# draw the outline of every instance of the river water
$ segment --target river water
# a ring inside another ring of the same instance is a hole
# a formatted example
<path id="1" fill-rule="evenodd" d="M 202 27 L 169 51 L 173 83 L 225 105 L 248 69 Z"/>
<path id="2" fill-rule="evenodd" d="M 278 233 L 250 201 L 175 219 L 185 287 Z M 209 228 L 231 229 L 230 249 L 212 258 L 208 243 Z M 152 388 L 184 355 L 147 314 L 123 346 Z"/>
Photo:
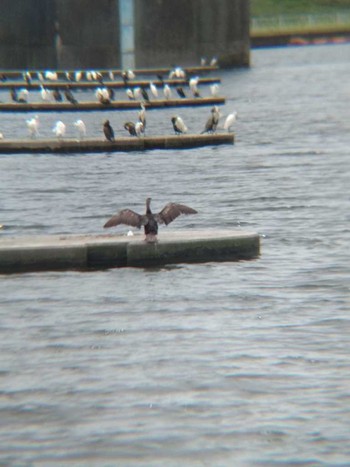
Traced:
<path id="1" fill-rule="evenodd" d="M 1 155 L 0 162 L 2 236 L 59 233 L 103 233 L 102 224 L 115 212 L 125 206 L 143 212 L 145 196 L 151 195 L 155 211 L 169 201 L 178 201 L 199 210 L 197 216 L 179 218 L 165 229 L 218 228 L 257 231 L 262 236 L 261 256 L 257 261 L 176 265 L 149 270 L 127 268 L 92 272 L 49 272 L 0 276 L 1 325 L 0 330 L 0 466 L 290 466 L 346 466 L 350 464 L 350 398 L 349 233 L 350 135 L 349 104 L 350 44 L 252 50 L 252 68 L 221 72 L 221 91 L 228 99 L 221 114 L 237 110 L 236 145 L 180 151 L 152 151 L 147 153 L 83 155 Z M 85 120 L 89 135 L 101 134 L 101 122 L 108 116 L 118 135 L 124 120 L 135 119 L 135 112 L 41 114 L 40 135 L 49 135 L 58 117 L 67 124 L 67 134 L 73 134 L 72 124 L 79 116 Z M 26 137 L 25 121 L 31 114 L 1 115 L 0 130 L 8 137 Z M 209 112 L 209 108 L 184 108 L 176 110 L 192 132 L 201 132 Z M 171 132 L 170 118 L 175 111 L 148 111 L 147 131 L 151 134 Z"/>

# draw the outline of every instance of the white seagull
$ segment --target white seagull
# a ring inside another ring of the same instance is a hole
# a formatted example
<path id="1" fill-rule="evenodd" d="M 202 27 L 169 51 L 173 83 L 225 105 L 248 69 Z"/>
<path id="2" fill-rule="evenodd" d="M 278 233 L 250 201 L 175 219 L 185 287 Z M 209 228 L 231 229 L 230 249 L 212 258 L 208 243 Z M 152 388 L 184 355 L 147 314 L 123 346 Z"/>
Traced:
<path id="1" fill-rule="evenodd" d="M 39 116 L 37 115 L 32 118 L 33 119 L 27 120 L 26 121 L 27 125 L 31 138 L 35 138 L 39 133 L 38 134 L 39 122 Z"/>
<path id="2" fill-rule="evenodd" d="M 223 128 L 229 132 L 231 131 L 231 128 L 236 121 L 237 117 L 237 113 L 238 112 L 234 111 L 227 116 L 225 121 L 224 126 Z"/>
<path id="3" fill-rule="evenodd" d="M 150 82 L 150 89 L 152 94 L 156 99 L 158 96 L 158 90 L 156 86 L 153 82 Z"/>
<path id="4" fill-rule="evenodd" d="M 62 139 L 65 134 L 66 129 L 66 125 L 61 121 L 57 121 L 55 126 L 52 131 L 54 132 L 58 139 Z"/>
<path id="5" fill-rule="evenodd" d="M 172 95 L 172 93 L 171 89 L 169 85 L 165 84 L 163 88 L 163 92 L 166 99 L 170 99 Z"/>
<path id="6" fill-rule="evenodd" d="M 83 140 L 86 135 L 86 126 L 84 122 L 80 119 L 75 122 L 74 121 L 74 125 L 77 129 L 78 135 L 79 140 Z"/>

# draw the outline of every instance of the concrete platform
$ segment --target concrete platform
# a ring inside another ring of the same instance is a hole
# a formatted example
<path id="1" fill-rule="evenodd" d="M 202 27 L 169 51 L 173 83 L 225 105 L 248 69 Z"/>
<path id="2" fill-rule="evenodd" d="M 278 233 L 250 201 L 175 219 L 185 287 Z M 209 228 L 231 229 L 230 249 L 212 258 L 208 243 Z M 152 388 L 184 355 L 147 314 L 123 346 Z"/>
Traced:
<path id="1" fill-rule="evenodd" d="M 25 87 L 28 91 L 33 90 L 39 90 L 43 84 L 46 89 L 63 89 L 69 86 L 72 90 L 77 89 L 93 89 L 104 86 L 116 89 L 123 89 L 139 87 L 148 89 L 150 84 L 150 80 L 131 80 L 126 84 L 122 81 L 115 80 L 106 82 L 102 84 L 96 81 L 86 81 L 72 82 L 56 80 L 58 81 L 46 81 L 42 83 L 39 81 L 28 84 L 23 81 L 8 80 L 4 81 L 0 81 L 0 89 L 7 89 L 14 88 L 16 89 Z M 161 87 L 165 84 L 172 86 L 183 86 L 188 85 L 188 79 L 167 79 L 161 80 L 157 79 L 152 81 L 156 86 Z M 220 83 L 221 79 L 217 77 L 200 77 L 198 81 L 198 85 Z"/>
<path id="2" fill-rule="evenodd" d="M 102 139 L 95 139 L 87 138 L 81 141 L 71 138 L 59 139 L 28 139 L 24 140 L 14 139 L 6 139 L 0 140 L 0 154 L 37 153 L 94 153 L 140 151 L 156 149 L 187 149 L 215 145 L 234 144 L 234 133 L 221 133 L 219 134 L 196 134 L 157 136 L 133 137 L 120 137 L 116 136 L 116 140 L 112 142 Z"/>
<path id="3" fill-rule="evenodd" d="M 109 104 L 102 104 L 96 101 L 83 101 L 76 104 L 72 104 L 68 102 L 40 102 L 16 103 L 12 102 L 8 103 L 0 103 L 0 111 L 9 112 L 20 112 L 73 111 L 100 111 L 140 109 L 141 102 L 134 100 L 126 100 L 122 101 L 113 101 Z M 165 108 L 195 106 L 206 106 L 221 105 L 225 104 L 225 97 L 205 97 L 203 98 L 193 98 L 163 99 L 155 99 L 144 103 L 146 110 Z"/>
<path id="4" fill-rule="evenodd" d="M 44 76 L 47 70 L 0 70 L 0 74 L 4 75 L 5 79 L 16 79 L 23 80 L 23 74 L 27 71 L 31 73 L 33 81 L 38 80 L 38 73 L 40 73 Z M 163 67 L 161 68 L 141 68 L 133 70 L 136 77 L 140 75 L 168 75 L 173 68 Z M 198 75 L 209 72 L 215 71 L 220 68 L 216 65 L 213 66 L 209 65 L 204 66 L 198 66 L 180 67 L 185 70 L 187 75 Z M 125 70 L 115 69 L 95 69 L 94 71 L 101 73 L 103 78 L 108 82 L 111 71 L 115 75 L 121 77 Z M 67 70 L 51 70 L 53 72 L 57 72 L 58 79 L 66 79 L 66 74 L 67 72 L 74 76 L 77 71 L 81 71 L 85 73 L 92 70 L 75 70 L 71 69 Z"/>
<path id="5" fill-rule="evenodd" d="M 258 257 L 260 253 L 260 239 L 257 233 L 238 231 L 214 230 L 190 230 L 192 231 L 161 232 L 157 243 L 149 244 L 144 241 L 144 235 L 140 233 L 133 236 L 119 235 L 63 235 L 20 237 L 0 237 L 0 273 L 11 273 L 52 270 L 68 270 L 75 269 L 80 270 L 114 268 L 119 267 L 153 267 L 168 264 L 250 260 Z"/>

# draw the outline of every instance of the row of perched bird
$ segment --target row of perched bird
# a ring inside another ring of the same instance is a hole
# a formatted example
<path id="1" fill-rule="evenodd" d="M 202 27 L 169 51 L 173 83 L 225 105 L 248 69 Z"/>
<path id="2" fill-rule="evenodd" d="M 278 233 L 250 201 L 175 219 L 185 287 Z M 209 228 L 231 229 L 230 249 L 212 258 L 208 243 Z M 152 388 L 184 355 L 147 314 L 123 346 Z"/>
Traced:
<path id="1" fill-rule="evenodd" d="M 145 135 L 146 127 L 146 110 L 143 104 L 137 115 L 137 120 L 135 123 L 130 121 L 125 122 L 123 126 L 130 136 L 140 137 Z M 211 110 L 210 114 L 201 133 L 216 133 L 221 115 L 218 107 L 214 106 Z M 188 129 L 182 117 L 177 115 L 170 118 L 175 135 L 179 135 L 187 133 Z M 34 117 L 26 121 L 27 127 L 31 138 L 36 138 L 39 134 L 39 116 L 35 115 Z M 66 124 L 59 119 L 52 130 L 57 138 L 62 139 L 66 133 Z M 77 119 L 73 124 L 77 132 L 78 139 L 84 139 L 86 135 L 86 125 L 81 119 Z M 103 132 L 107 141 L 114 141 L 115 137 L 115 134 L 109 120 L 106 120 L 103 125 Z M 237 116 L 237 112 L 231 112 L 226 118 L 223 127 L 226 131 L 231 131 Z"/>
<path id="2" fill-rule="evenodd" d="M 77 70 L 73 72 L 67 71 L 60 73 L 51 70 L 41 71 L 24 71 L 22 74 L 22 78 L 29 84 L 31 84 L 33 79 L 37 79 L 41 82 L 52 82 L 57 81 L 62 78 L 69 82 L 79 82 L 84 79 L 88 81 L 93 81 L 102 83 L 106 76 L 112 81 L 116 76 L 120 75 L 125 83 L 126 82 L 135 79 L 136 75 L 134 71 L 130 69 L 127 69 L 120 72 L 115 72 L 111 70 L 104 72 L 97 70 Z M 168 75 L 169 79 L 185 79 L 188 74 L 185 69 L 179 66 L 174 66 L 170 71 Z M 214 56 L 209 62 L 204 58 L 201 59 L 201 66 L 205 66 L 208 64 L 211 66 L 217 66 L 217 60 Z M 8 78 L 6 72 L 0 72 L 0 81 L 5 82 Z"/>
<path id="3" fill-rule="evenodd" d="M 42 84 L 40 87 L 40 97 L 43 102 L 51 102 L 49 101 L 61 102 L 65 99 L 72 104 L 76 104 L 79 102 L 73 94 L 68 84 L 64 89 L 63 95 L 59 88 L 49 89 Z M 126 95 L 129 100 L 138 100 L 147 102 L 151 100 L 151 96 L 155 99 L 160 97 L 160 92 L 154 82 L 149 82 L 148 90 L 144 87 L 126 88 Z M 115 99 L 115 93 L 113 89 L 107 86 L 96 88 L 95 95 L 96 99 L 102 104 L 109 104 Z M 17 90 L 13 86 L 10 90 L 10 96 L 13 102 L 20 103 L 28 103 L 29 97 L 29 92 L 27 88 L 21 88 Z M 198 88 L 198 78 L 194 78 L 189 81 L 189 88 L 191 97 L 198 98 L 202 97 Z M 168 100 L 173 97 L 173 88 L 169 85 L 164 83 L 162 91 L 164 98 Z M 174 86 L 178 97 L 183 98 L 189 97 L 187 96 L 182 86 Z M 217 96 L 219 92 L 219 85 L 216 83 L 210 85 L 210 91 L 212 96 Z"/>

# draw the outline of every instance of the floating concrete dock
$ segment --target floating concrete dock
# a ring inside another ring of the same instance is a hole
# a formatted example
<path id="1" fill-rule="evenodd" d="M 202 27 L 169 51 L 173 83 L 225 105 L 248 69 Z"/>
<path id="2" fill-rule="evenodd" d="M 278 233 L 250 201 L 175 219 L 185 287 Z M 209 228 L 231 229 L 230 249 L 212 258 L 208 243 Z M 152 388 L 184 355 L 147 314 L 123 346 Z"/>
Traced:
<path id="1" fill-rule="evenodd" d="M 13 103 L 0 103 L 0 111 L 13 112 L 26 112 L 67 111 L 85 111 L 116 110 L 121 110 L 140 109 L 141 103 L 140 101 L 132 100 L 126 100 L 122 101 L 112 101 L 111 103 L 105 104 L 95 101 L 82 101 L 75 104 L 67 102 L 59 102 Z M 225 104 L 225 97 L 205 97 L 203 98 L 189 98 L 167 99 L 159 99 L 143 102 L 147 110 L 176 107 L 197 106 L 204 106 L 221 105 Z"/>
<path id="2" fill-rule="evenodd" d="M 17 237 L 0 237 L 0 273 L 11 273 L 53 270 L 68 270 L 75 269 L 80 270 L 114 268 L 121 267 L 154 267 L 168 264 L 250 260 L 258 257 L 260 253 L 260 239 L 258 234 L 250 232 L 217 230 L 213 231 L 193 231 L 161 232 L 157 243 L 145 243 L 143 234 L 137 234 L 133 236 L 119 235 L 64 235 Z"/>
<path id="3" fill-rule="evenodd" d="M 69 139 L 29 139 L 23 140 L 15 139 L 11 140 L 7 139 L 0 140 L 0 154 L 39 153 L 94 153 L 140 151 L 158 149 L 187 149 L 206 146 L 229 144 L 234 144 L 234 133 L 221 133 L 219 134 L 196 134 L 157 136 L 133 137 L 116 137 L 115 141 L 111 142 L 103 139 L 90 139 L 79 140 L 71 138 Z"/>
<path id="4" fill-rule="evenodd" d="M 23 81 L 6 80 L 4 81 L 0 81 L 0 89 L 23 88 L 30 90 L 39 90 L 43 86 L 48 89 L 63 89 L 69 86 L 72 90 L 77 89 L 94 89 L 100 87 L 104 87 L 119 89 L 134 88 L 139 87 L 148 89 L 150 84 L 150 80 L 131 80 L 126 83 L 123 81 L 119 81 L 113 80 L 104 82 L 92 81 L 81 81 L 77 82 L 69 81 L 49 81 L 41 82 L 39 81 L 28 84 Z M 188 85 L 188 79 L 167 79 L 161 80 L 157 79 L 152 81 L 156 86 L 160 87 L 166 84 L 173 87 Z M 220 83 L 221 79 L 217 77 L 200 77 L 198 80 L 198 85 Z"/>
<path id="5" fill-rule="evenodd" d="M 115 76 L 120 76 L 121 78 L 125 70 L 115 69 L 81 70 L 70 69 L 66 70 L 49 70 L 51 72 L 57 73 L 57 78 L 62 80 L 67 78 L 68 73 L 72 78 L 72 82 L 74 79 L 75 73 L 80 72 L 86 78 L 86 73 L 97 72 L 101 74 L 103 79 L 109 80 L 111 72 Z M 49 80 L 45 78 L 45 74 L 48 70 L 0 70 L 0 74 L 3 79 L 19 80 L 23 80 L 24 73 L 29 72 L 32 80 L 39 80 L 39 75 L 43 76 L 45 82 L 49 82 Z M 166 66 L 161 68 L 141 68 L 133 70 L 135 76 L 146 75 L 168 75 L 174 69 Z M 205 66 L 198 66 L 180 67 L 185 71 L 186 75 L 198 75 L 218 70 L 220 68 L 216 65 L 207 65 Z"/>

